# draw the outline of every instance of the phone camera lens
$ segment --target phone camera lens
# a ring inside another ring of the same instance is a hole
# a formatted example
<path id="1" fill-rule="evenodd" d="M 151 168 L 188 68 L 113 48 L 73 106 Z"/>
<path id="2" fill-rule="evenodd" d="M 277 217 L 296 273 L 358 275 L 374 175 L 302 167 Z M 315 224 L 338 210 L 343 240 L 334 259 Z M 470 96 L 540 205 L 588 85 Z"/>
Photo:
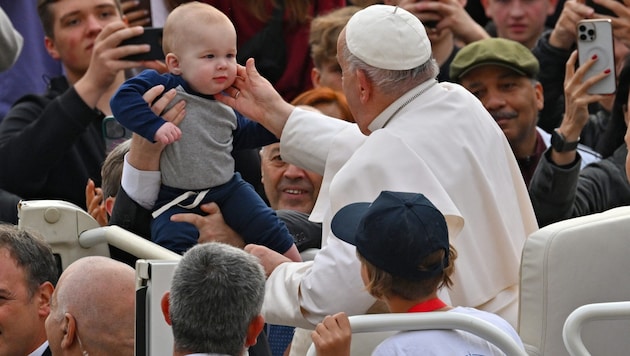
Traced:
<path id="1" fill-rule="evenodd" d="M 579 26 L 579 31 L 583 32 L 586 31 L 586 26 L 582 25 Z"/>
<path id="2" fill-rule="evenodd" d="M 587 38 L 588 37 L 584 34 L 581 34 L 580 36 L 580 40 L 585 41 Z"/>
<path id="3" fill-rule="evenodd" d="M 587 30 L 589 31 L 587 32 L 589 36 L 593 36 L 595 33 L 596 32 L 592 29 L 589 29 L 591 30 Z"/>

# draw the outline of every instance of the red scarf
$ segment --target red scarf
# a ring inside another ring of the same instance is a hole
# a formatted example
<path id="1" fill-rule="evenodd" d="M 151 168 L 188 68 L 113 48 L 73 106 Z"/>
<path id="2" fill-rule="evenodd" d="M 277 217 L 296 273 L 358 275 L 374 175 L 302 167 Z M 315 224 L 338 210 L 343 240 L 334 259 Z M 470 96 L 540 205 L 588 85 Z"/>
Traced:
<path id="1" fill-rule="evenodd" d="M 416 312 L 429 312 L 433 311 L 438 310 L 447 306 L 445 303 L 438 298 L 434 298 L 417 304 L 411 307 L 408 311 L 409 313 Z"/>

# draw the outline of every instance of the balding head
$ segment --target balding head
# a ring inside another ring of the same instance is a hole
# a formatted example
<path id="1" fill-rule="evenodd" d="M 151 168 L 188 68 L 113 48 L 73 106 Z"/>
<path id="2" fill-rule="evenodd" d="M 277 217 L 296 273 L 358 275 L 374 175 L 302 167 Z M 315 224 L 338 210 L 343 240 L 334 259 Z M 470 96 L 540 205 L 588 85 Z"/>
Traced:
<path id="1" fill-rule="evenodd" d="M 80 355 L 84 349 L 91 355 L 133 355 L 134 337 L 135 293 L 135 271 L 127 265 L 107 257 L 91 256 L 75 261 L 62 273 L 52 298 L 51 312 L 46 324 L 50 345 L 54 354 L 69 355 Z"/>

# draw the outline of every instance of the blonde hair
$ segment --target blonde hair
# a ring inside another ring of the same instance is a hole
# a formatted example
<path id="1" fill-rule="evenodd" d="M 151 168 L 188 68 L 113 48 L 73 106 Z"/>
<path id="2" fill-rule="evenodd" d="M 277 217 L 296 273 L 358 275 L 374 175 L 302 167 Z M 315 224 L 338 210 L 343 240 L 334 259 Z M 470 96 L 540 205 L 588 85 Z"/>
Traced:
<path id="1" fill-rule="evenodd" d="M 326 63 L 337 63 L 337 41 L 340 33 L 352 16 L 362 8 L 355 6 L 347 6 L 333 11 L 325 15 L 318 16 L 313 19 L 310 26 L 309 40 L 309 44 L 311 51 L 311 57 L 316 68 L 320 68 Z"/>
<path id="2" fill-rule="evenodd" d="M 197 1 L 193 1 L 182 4 L 176 7 L 168 16 L 165 23 L 163 33 L 162 47 L 165 54 L 176 52 L 178 45 L 183 43 L 187 43 L 187 29 L 191 24 L 198 23 L 206 24 L 229 23 L 234 28 L 233 24 L 225 14 L 209 4 L 202 3 Z"/>
<path id="3" fill-rule="evenodd" d="M 365 287 L 368 292 L 376 298 L 380 299 L 395 296 L 408 300 L 416 300 L 428 296 L 445 285 L 449 289 L 452 285 L 452 281 L 450 277 L 454 271 L 454 261 L 457 257 L 457 253 L 453 246 L 449 245 L 449 263 L 439 275 L 422 281 L 414 281 L 393 275 L 378 268 L 369 262 L 361 255 L 357 251 L 357 255 L 360 261 L 366 268 L 368 280 Z M 419 269 L 427 269 L 444 260 L 444 250 L 439 250 L 427 256 L 424 260 L 419 262 Z"/>

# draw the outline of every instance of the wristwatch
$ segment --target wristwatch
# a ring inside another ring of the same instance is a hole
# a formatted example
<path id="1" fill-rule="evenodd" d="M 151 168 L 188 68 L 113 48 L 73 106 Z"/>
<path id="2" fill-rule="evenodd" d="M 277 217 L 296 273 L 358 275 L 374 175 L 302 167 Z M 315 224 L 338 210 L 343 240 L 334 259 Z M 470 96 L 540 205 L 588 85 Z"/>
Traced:
<path id="1" fill-rule="evenodd" d="M 565 138 L 562 134 L 558 132 L 558 129 L 554 129 L 551 138 L 551 145 L 554 150 L 558 152 L 565 152 L 574 150 L 577 148 L 579 141 L 579 137 L 577 141 L 571 142 L 567 142 Z"/>

